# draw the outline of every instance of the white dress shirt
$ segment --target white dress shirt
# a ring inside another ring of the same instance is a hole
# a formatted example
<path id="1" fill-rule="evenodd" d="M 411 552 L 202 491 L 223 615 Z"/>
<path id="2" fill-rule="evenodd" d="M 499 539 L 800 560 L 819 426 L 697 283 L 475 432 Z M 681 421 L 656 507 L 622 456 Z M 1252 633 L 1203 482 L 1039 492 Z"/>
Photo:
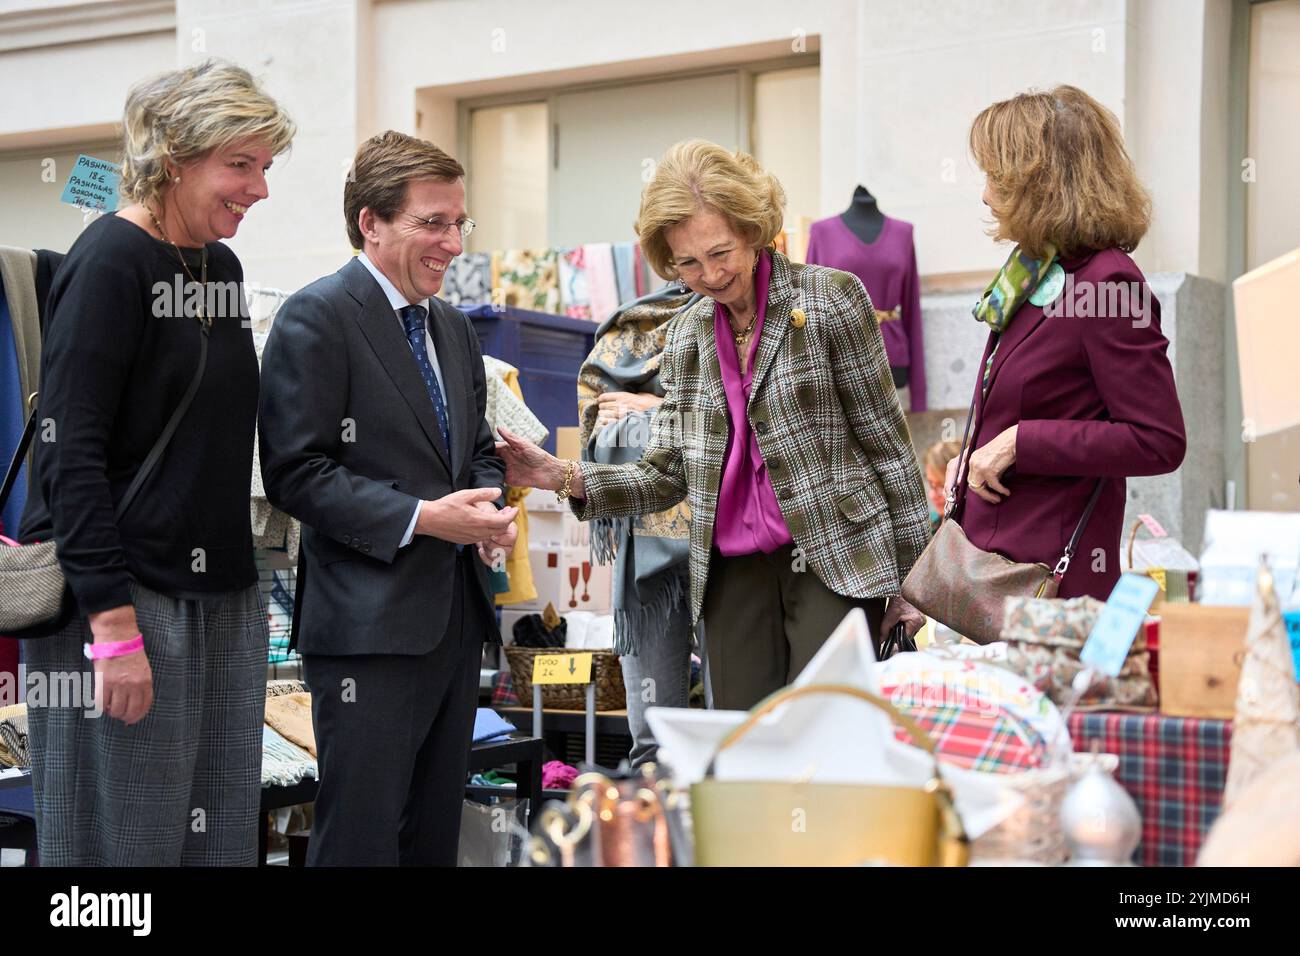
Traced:
<path id="1" fill-rule="evenodd" d="M 359 261 L 375 279 L 383 291 L 405 336 L 405 328 L 400 315 L 400 310 L 410 305 L 419 305 L 425 308 L 429 316 L 433 312 L 427 300 L 420 302 L 410 302 L 395 286 L 372 262 L 363 252 L 358 254 Z M 426 350 L 450 417 L 451 410 L 434 342 L 428 328 L 428 317 L 426 317 L 425 340 Z M 422 501 L 416 508 L 400 546 L 405 547 L 412 541 Z"/>

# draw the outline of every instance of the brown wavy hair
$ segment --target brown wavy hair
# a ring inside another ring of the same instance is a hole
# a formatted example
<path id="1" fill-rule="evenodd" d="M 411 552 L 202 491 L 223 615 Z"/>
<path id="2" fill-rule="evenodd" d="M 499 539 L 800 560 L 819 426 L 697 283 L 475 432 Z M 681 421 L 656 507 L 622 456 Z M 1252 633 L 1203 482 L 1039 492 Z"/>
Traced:
<path id="1" fill-rule="evenodd" d="M 643 192 L 636 228 L 643 254 L 654 271 L 663 278 L 672 280 L 678 277 L 671 251 L 664 234 L 666 229 L 686 220 L 705 207 L 715 210 L 727 219 L 734 233 L 755 250 L 770 246 L 783 226 L 786 195 L 777 178 L 762 168 L 752 156 L 742 152 L 732 152 L 712 142 L 697 139 L 680 142 L 669 149 L 657 166 L 654 176 Z"/>
<path id="2" fill-rule="evenodd" d="M 989 182 L 995 224 L 988 232 L 994 239 L 1016 242 L 1032 256 L 1041 256 L 1047 243 L 1055 245 L 1063 257 L 1115 247 L 1132 253 L 1149 228 L 1152 203 L 1124 146 L 1120 125 L 1115 115 L 1081 89 L 1062 84 L 1047 92 L 1028 92 L 989 106 L 974 119 L 969 136 L 970 150 Z"/>

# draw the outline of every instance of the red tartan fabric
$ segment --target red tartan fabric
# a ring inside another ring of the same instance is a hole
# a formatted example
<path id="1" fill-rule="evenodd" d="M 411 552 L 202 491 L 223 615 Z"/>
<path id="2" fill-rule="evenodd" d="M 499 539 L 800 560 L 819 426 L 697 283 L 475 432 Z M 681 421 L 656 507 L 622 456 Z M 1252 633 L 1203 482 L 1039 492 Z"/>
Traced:
<path id="1" fill-rule="evenodd" d="M 1007 773 L 1039 768 L 1043 764 L 1046 746 L 1037 735 L 1002 714 L 984 715 L 963 707 L 902 707 L 930 736 L 942 760 L 957 766 L 978 771 Z M 911 737 L 904 728 L 894 727 L 895 737 L 905 743 L 911 743 Z"/>
<path id="2" fill-rule="evenodd" d="M 1134 861 L 1145 866 L 1192 866 L 1207 832 L 1220 813 L 1230 751 L 1231 721 L 1169 717 L 1156 714 L 1075 713 L 1069 717 L 1069 728 L 1076 752 L 1089 752 L 1096 743 L 1101 751 L 1119 755 L 1118 780 L 1135 799 L 1143 822 L 1142 837 Z"/>
<path id="3" fill-rule="evenodd" d="M 503 667 L 493 679 L 491 702 L 492 707 L 518 706 L 519 702 L 514 690 L 511 672 Z"/>

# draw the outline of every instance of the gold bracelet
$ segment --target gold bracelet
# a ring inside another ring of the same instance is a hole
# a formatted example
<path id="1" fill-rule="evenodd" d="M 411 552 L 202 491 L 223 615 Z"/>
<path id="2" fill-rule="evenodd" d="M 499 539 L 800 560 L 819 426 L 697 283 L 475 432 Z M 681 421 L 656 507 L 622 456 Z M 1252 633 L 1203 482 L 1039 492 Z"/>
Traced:
<path id="1" fill-rule="evenodd" d="M 567 502 L 571 494 L 573 478 L 577 468 L 577 463 L 573 460 L 567 460 L 565 463 L 565 475 L 562 487 L 556 491 L 557 500 L 563 503 Z"/>

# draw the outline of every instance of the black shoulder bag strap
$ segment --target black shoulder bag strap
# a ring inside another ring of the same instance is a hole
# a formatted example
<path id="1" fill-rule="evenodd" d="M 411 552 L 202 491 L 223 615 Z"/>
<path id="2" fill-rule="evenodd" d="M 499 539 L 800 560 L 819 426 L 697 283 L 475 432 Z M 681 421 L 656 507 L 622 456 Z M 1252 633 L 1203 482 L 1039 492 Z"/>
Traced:
<path id="1" fill-rule="evenodd" d="M 200 386 L 206 366 L 209 338 L 209 329 L 201 323 L 200 328 L 200 351 L 196 371 L 184 395 L 141 465 L 115 509 L 115 519 L 120 521 L 136 498 L 149 476 L 156 467 L 181 421 L 188 410 Z M 33 405 L 20 440 L 5 475 L 3 484 L 0 488 L 0 509 L 6 503 L 35 432 L 37 420 L 37 407 Z"/>
<path id="2" fill-rule="evenodd" d="M 960 493 L 963 505 L 965 496 L 965 476 L 968 471 L 968 464 L 966 460 L 967 442 L 971 434 L 972 424 L 975 416 L 976 400 L 982 389 L 980 385 L 971 401 L 958 458 L 958 469 L 954 479 L 954 486 L 945 509 L 945 520 L 952 519 L 958 507 L 958 497 Z M 1099 478 L 1096 483 L 1081 517 L 1062 555 L 1053 571 L 1054 578 L 1059 583 L 1068 569 L 1083 534 L 1097 504 L 1105 483 L 1105 478 Z M 999 333 L 993 332 L 995 346 Z"/>

